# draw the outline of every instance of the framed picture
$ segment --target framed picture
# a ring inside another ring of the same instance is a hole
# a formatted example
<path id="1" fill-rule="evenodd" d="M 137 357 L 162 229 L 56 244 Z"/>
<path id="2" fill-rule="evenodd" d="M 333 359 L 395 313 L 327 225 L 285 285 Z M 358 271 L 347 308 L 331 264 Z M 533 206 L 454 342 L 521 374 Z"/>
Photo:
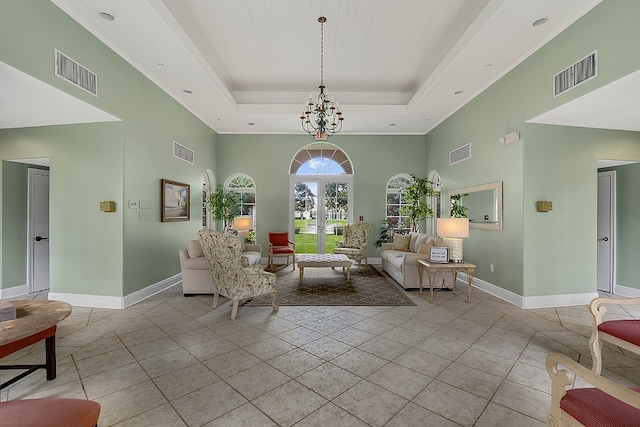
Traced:
<path id="1" fill-rule="evenodd" d="M 163 179 L 161 181 L 161 222 L 186 221 L 190 220 L 190 185 L 169 180 Z"/>
<path id="2" fill-rule="evenodd" d="M 436 263 L 448 263 L 449 259 L 448 248 L 446 247 L 439 247 L 433 246 L 429 248 L 429 261 Z"/>

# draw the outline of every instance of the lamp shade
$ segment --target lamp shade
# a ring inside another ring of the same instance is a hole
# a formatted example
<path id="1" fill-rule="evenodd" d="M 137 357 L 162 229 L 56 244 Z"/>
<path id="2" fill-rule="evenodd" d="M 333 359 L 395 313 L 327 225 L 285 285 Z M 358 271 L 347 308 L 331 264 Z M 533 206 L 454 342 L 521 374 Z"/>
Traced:
<path id="1" fill-rule="evenodd" d="M 441 237 L 469 238 L 469 218 L 437 218 L 437 234 Z"/>
<path id="2" fill-rule="evenodd" d="M 251 230 L 253 227 L 253 218 L 250 216 L 239 216 L 234 218 L 233 223 L 234 229 L 237 231 L 247 230 Z"/>

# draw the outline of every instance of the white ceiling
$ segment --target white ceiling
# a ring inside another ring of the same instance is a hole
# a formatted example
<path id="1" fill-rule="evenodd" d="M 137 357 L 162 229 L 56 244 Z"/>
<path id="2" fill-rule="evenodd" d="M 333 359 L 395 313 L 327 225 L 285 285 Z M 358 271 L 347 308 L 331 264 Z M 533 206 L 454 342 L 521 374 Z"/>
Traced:
<path id="1" fill-rule="evenodd" d="M 50 0 L 73 18 L 218 133 L 301 133 L 299 115 L 310 92 L 316 97 L 320 78 L 320 25 L 316 18 L 325 15 L 325 83 L 330 93 L 341 106 L 345 115 L 343 134 L 425 134 L 600 2 L 601 0 L 299 0 L 109 0 Z M 532 23 L 541 16 L 550 18 L 545 25 L 533 27 Z M 101 18 L 97 12 L 107 12 L 116 17 L 112 22 Z M 82 64 L 83 57 L 73 57 Z"/>
<path id="2" fill-rule="evenodd" d="M 0 129 L 67 124 L 99 122 L 118 121 L 119 119 L 70 95 L 8 65 L 0 62 Z"/>

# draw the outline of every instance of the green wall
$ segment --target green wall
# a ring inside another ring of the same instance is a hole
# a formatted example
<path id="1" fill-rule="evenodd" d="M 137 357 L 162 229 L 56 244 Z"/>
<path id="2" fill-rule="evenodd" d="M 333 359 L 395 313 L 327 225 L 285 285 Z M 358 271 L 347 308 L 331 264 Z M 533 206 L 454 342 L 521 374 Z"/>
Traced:
<path id="1" fill-rule="evenodd" d="M 530 124 L 525 122 L 546 111 L 635 71 L 640 68 L 640 56 L 631 55 L 640 36 L 640 28 L 635 23 L 635 16 L 640 16 L 640 2 L 622 1 L 605 1 L 428 134 L 427 139 L 427 169 L 437 169 L 442 177 L 444 191 L 495 181 L 503 181 L 504 217 L 504 232 L 471 229 L 470 238 L 465 241 L 465 257 L 478 265 L 476 277 L 522 296 L 532 296 L 592 293 L 596 288 L 596 238 L 597 158 L 634 160 L 640 159 L 640 137 L 638 133 Z M 554 99 L 552 95 L 552 76 L 560 70 L 597 49 L 600 61 L 598 77 Z M 472 141 L 472 159 L 449 167 L 447 160 L 448 151 Z M 521 141 L 508 145 L 500 145 L 498 138 L 513 130 L 521 132 Z M 552 200 L 553 211 L 545 214 L 536 212 L 535 205 L 536 200 Z M 494 264 L 495 272 L 489 272 L 489 264 Z M 631 286 L 640 288 L 640 282 Z"/>
<path id="2" fill-rule="evenodd" d="M 49 1 L 45 0 L 24 1 L 10 0 L 4 2 L 0 16 L 0 60 L 16 68 L 120 118 L 123 122 L 52 126 L 0 131 L 0 158 L 50 157 L 51 161 L 50 194 L 51 198 L 50 221 L 51 245 L 50 272 L 52 292 L 122 297 L 180 273 L 177 251 L 185 246 L 201 226 L 201 181 L 205 169 L 214 169 L 217 136 L 214 132 Z M 160 223 L 160 180 L 164 178 L 191 184 L 191 221 Z M 99 97 L 95 97 L 53 76 L 53 48 L 58 49 L 98 74 Z M 172 156 L 173 139 L 195 151 L 195 164 L 191 165 Z M 144 200 L 150 203 L 150 219 L 140 219 L 141 209 L 128 209 L 128 200 Z M 116 200 L 116 213 L 99 212 L 99 201 Z M 16 275 L 3 250 L 2 265 L 3 277 Z M 3 246 L 12 247 L 13 242 L 3 237 Z"/>
<path id="3" fill-rule="evenodd" d="M 219 135 L 218 156 L 220 160 L 217 166 L 216 180 L 221 184 L 233 173 L 244 173 L 252 177 L 256 183 L 257 211 L 257 242 L 263 244 L 263 256 L 267 253 L 267 231 L 288 230 L 289 212 L 289 171 L 291 162 L 299 150 L 316 141 L 310 136 L 301 133 L 300 135 Z M 380 257 L 380 252 L 374 245 L 382 221 L 385 217 L 387 181 L 395 174 L 404 173 L 426 176 L 425 161 L 425 145 L 423 136 L 352 136 L 334 135 L 327 141 L 343 150 L 350 158 L 354 171 L 354 207 L 353 218 L 356 222 L 361 214 L 366 222 L 371 224 L 371 235 L 369 241 L 369 257 Z"/>

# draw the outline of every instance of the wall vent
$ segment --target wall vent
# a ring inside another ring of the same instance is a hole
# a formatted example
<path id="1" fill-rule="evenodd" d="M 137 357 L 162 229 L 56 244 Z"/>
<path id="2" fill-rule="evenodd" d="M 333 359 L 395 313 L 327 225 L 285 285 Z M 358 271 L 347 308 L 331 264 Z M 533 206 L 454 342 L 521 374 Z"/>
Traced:
<path id="1" fill-rule="evenodd" d="M 598 70 L 597 51 L 594 52 L 557 74 L 553 77 L 554 97 L 556 97 L 565 92 L 597 76 Z"/>
<path id="2" fill-rule="evenodd" d="M 471 158 L 471 143 L 468 143 L 454 150 L 449 153 L 449 165 L 455 164 Z"/>
<path id="3" fill-rule="evenodd" d="M 95 96 L 97 96 L 97 75 L 63 53 L 56 49 L 54 49 L 55 65 L 55 75 L 76 86 L 90 93 Z"/>
<path id="4" fill-rule="evenodd" d="M 194 164 L 194 151 L 174 141 L 173 142 L 173 156 L 185 161 L 191 164 Z"/>

